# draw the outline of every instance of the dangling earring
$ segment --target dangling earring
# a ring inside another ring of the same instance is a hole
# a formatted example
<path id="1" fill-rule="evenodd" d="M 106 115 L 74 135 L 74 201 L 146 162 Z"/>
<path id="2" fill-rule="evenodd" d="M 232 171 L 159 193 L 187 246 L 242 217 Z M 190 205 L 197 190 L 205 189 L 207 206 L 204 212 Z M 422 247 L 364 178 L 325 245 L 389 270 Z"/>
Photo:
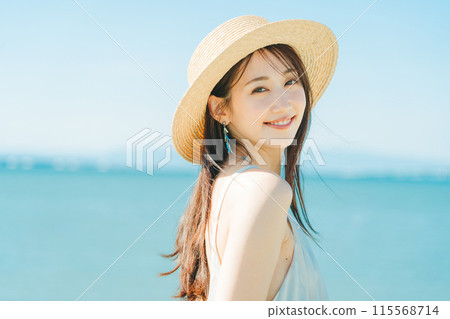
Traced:
<path id="1" fill-rule="evenodd" d="M 228 153 L 229 155 L 231 151 L 230 143 L 230 140 L 227 134 L 228 132 L 227 128 L 226 127 L 226 122 L 223 122 L 222 125 L 223 125 L 223 129 L 224 139 Z"/>
<path id="2" fill-rule="evenodd" d="M 223 128 L 224 139 L 228 153 L 228 154 L 232 153 L 236 155 L 232 150 L 230 146 L 230 140 L 227 134 L 228 132 L 227 128 L 226 127 L 226 122 L 222 122 Z M 241 158 L 245 160 L 249 163 L 251 162 L 246 158 L 242 156 L 238 156 Z"/>

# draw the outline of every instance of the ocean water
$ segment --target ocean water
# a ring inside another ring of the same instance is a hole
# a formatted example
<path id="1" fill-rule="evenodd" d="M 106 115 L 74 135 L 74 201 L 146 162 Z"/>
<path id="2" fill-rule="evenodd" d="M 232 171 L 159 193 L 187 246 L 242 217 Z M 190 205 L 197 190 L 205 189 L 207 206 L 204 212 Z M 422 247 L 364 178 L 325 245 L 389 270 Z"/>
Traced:
<path id="1" fill-rule="evenodd" d="M 192 173 L 168 172 L 151 176 L 132 170 L 101 173 L 93 170 L 71 172 L 37 169 L 28 171 L 2 169 L 0 175 L 0 300 L 123 300 L 172 300 L 178 285 L 178 272 L 161 278 L 158 273 L 174 269 L 174 262 L 158 254 L 172 252 L 179 219 L 187 205 L 192 185 L 197 176 Z M 304 192 L 308 215 L 313 225 L 320 233 L 319 243 L 329 255 L 310 242 L 327 286 L 331 300 L 370 300 L 369 296 L 344 272 L 343 267 L 375 300 L 450 300 L 450 294 L 450 234 L 450 181 L 440 181 L 406 179 L 402 180 L 384 178 L 350 179 L 307 177 Z"/>

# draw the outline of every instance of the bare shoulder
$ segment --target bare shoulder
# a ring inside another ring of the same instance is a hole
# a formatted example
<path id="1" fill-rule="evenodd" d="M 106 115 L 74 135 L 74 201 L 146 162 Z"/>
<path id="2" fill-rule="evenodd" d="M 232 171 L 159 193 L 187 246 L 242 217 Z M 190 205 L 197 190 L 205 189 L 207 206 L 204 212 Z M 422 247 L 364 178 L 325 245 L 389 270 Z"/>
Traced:
<path id="1" fill-rule="evenodd" d="M 289 184 L 279 176 L 270 171 L 256 168 L 251 168 L 234 176 L 224 200 L 228 202 L 228 210 L 226 214 L 230 214 L 228 239 L 222 263 L 220 281 L 217 293 L 218 298 L 224 300 L 265 300 L 271 283 L 284 237 L 286 226 L 287 213 L 292 199 L 292 190 Z"/>
<path id="2" fill-rule="evenodd" d="M 293 192 L 289 183 L 281 177 L 269 170 L 258 168 L 251 168 L 238 174 L 230 184 L 226 200 L 230 200 L 241 203 L 248 201 L 254 204 L 256 204 L 270 200 L 275 200 L 283 204 L 288 204 L 288 208 L 292 200 Z"/>
<path id="3" fill-rule="evenodd" d="M 265 229 L 256 227 L 260 221 L 264 220 L 273 225 L 277 224 L 284 227 L 286 226 L 287 213 L 291 203 L 293 194 L 291 186 L 281 177 L 271 171 L 259 168 L 251 168 L 236 175 L 231 182 L 227 193 L 224 200 L 227 204 L 229 217 L 229 228 L 235 227 L 244 233 L 251 230 L 243 228 L 248 227 L 255 228 L 250 231 L 266 231 Z M 282 227 L 280 230 L 286 229 Z"/>

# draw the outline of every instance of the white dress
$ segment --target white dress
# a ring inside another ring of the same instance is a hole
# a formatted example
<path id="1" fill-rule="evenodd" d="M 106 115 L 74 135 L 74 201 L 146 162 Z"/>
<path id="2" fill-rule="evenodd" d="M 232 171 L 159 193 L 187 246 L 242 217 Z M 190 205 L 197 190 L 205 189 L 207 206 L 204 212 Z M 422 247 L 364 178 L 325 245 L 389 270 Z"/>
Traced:
<path id="1" fill-rule="evenodd" d="M 310 239 L 297 224 L 291 210 L 289 208 L 289 214 L 292 218 L 288 219 L 292 226 L 295 240 L 294 256 L 291 265 L 279 290 L 273 300 L 276 301 L 291 301 L 314 300 L 328 300 L 328 296 L 321 276 L 311 249 L 308 242 Z M 215 232 L 210 238 L 206 237 L 210 244 L 210 258 L 208 261 L 210 276 L 208 300 L 214 300 L 215 287 L 220 274 L 220 264 L 215 243 Z M 221 196 L 222 201 L 229 186 L 236 176 L 236 175 L 245 170 L 257 166 L 249 165 L 235 172 L 229 182 L 226 186 Z M 212 230 L 216 231 L 217 227 L 217 213 L 211 215 L 211 222 Z"/>

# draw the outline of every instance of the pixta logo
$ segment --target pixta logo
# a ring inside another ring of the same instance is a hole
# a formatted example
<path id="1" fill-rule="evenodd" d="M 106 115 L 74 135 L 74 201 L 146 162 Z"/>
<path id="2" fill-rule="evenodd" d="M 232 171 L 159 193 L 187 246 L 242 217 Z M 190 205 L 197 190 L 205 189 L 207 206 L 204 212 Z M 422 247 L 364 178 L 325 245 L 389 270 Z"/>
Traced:
<path id="1" fill-rule="evenodd" d="M 154 175 L 155 162 L 158 170 L 171 161 L 171 148 L 170 143 L 171 137 L 160 132 L 146 128 L 128 139 L 126 145 L 127 149 L 126 154 L 126 166 L 132 168 L 134 167 L 141 172 L 145 172 L 150 175 Z M 158 153 L 161 153 L 161 149 L 164 153 L 163 158 L 157 161 L 156 161 Z"/>

